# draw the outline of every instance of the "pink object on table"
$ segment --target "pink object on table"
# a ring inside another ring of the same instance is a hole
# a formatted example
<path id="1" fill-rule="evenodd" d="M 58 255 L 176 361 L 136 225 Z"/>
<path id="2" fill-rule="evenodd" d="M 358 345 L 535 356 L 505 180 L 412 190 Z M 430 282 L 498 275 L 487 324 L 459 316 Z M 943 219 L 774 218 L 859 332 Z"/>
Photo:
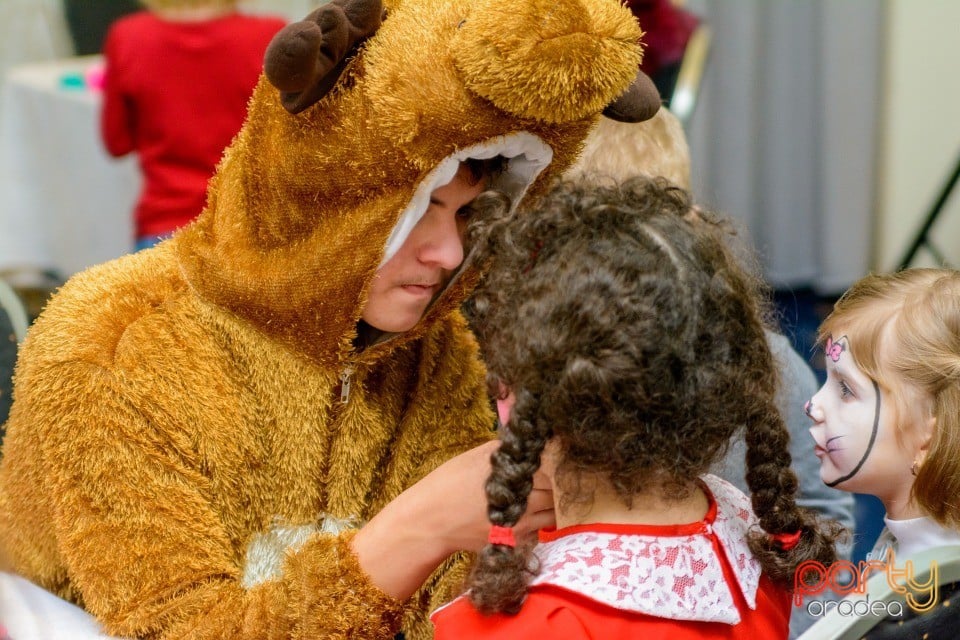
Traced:
<path id="1" fill-rule="evenodd" d="M 104 86 L 105 68 L 103 64 L 96 64 L 86 71 L 85 76 L 86 85 L 92 90 L 102 91 Z"/>

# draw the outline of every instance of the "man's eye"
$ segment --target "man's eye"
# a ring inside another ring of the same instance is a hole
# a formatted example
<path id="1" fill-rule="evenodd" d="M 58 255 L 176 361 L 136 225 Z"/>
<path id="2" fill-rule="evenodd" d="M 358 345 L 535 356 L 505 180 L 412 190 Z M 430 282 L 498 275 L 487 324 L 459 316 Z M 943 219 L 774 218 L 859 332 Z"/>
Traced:
<path id="1" fill-rule="evenodd" d="M 475 212 L 475 208 L 467 206 L 462 208 L 457 211 L 457 217 L 463 220 L 468 220 L 474 216 Z"/>

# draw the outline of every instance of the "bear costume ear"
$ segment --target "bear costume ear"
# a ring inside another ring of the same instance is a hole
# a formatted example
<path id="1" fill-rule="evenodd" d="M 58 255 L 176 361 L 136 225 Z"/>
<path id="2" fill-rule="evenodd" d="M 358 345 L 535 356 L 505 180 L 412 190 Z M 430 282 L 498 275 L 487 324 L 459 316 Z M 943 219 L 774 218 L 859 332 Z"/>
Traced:
<path id="1" fill-rule="evenodd" d="M 270 83 L 280 91 L 281 103 L 291 114 L 297 114 L 319 101 L 332 90 L 353 54 L 362 43 L 377 31 L 385 15 L 381 0 L 332 0 L 300 21 L 286 26 L 274 36 L 265 53 L 264 72 Z"/>
<path id="2" fill-rule="evenodd" d="M 638 71 L 637 77 L 624 93 L 603 109 L 603 115 L 613 120 L 625 123 L 636 123 L 645 121 L 655 116 L 661 106 L 661 97 L 656 87 L 650 78 L 643 71 Z"/>

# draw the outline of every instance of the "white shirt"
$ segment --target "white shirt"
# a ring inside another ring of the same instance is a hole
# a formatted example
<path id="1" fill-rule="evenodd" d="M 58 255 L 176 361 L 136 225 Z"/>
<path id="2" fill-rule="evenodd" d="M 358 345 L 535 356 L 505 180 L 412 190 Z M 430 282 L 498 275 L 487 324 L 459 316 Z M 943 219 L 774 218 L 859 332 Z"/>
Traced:
<path id="1" fill-rule="evenodd" d="M 930 517 L 923 517 L 904 520 L 892 520 L 885 516 L 884 520 L 886 527 L 879 537 L 871 552 L 867 555 L 867 559 L 885 560 L 888 549 L 892 548 L 899 557 L 907 557 L 926 550 L 942 546 L 960 544 L 960 532 L 943 527 Z"/>

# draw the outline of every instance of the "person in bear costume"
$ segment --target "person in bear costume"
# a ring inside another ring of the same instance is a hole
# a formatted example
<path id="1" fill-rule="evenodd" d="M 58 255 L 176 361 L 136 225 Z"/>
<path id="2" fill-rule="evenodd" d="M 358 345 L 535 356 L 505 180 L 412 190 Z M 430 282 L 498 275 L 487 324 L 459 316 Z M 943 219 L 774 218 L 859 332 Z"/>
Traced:
<path id="1" fill-rule="evenodd" d="M 458 309 L 481 273 L 467 255 L 410 328 L 398 332 L 361 322 L 383 271 L 421 230 L 437 192 L 458 178 L 462 162 L 502 156 L 507 166 L 490 185 L 517 203 L 540 192 L 572 162 L 601 113 L 624 120 L 645 120 L 661 106 L 654 85 L 639 71 L 640 27 L 618 0 L 385 0 L 332 0 L 302 21 L 285 27 L 271 43 L 246 123 L 218 166 L 203 214 L 166 243 L 80 273 L 64 286 L 32 328 L 21 353 L 0 474 L 0 547 L 19 576 L 93 614 L 110 635 L 153 638 L 357 638 L 430 637 L 426 612 L 457 592 L 466 562 L 452 553 L 481 548 L 488 532 L 482 486 L 489 467 L 493 418 L 476 345 Z"/>

